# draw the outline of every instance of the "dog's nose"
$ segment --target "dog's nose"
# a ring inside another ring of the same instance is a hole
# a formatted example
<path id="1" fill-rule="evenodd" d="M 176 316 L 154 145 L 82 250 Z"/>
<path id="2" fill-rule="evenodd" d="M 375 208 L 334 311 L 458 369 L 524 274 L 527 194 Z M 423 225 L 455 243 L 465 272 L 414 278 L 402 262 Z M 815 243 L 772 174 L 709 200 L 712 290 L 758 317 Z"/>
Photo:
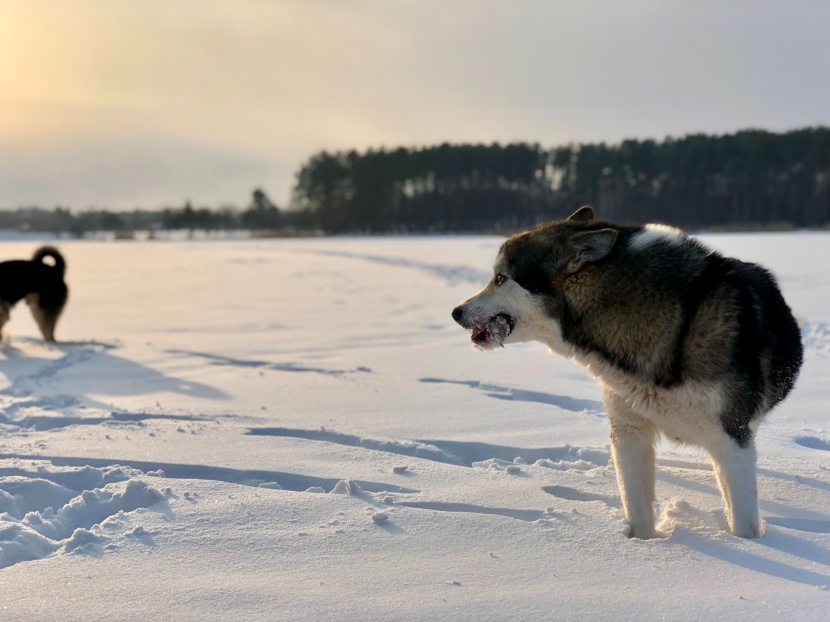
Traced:
<path id="1" fill-rule="evenodd" d="M 463 313 L 463 305 L 460 305 L 453 309 L 452 314 L 453 319 L 457 322 L 459 321 Z"/>

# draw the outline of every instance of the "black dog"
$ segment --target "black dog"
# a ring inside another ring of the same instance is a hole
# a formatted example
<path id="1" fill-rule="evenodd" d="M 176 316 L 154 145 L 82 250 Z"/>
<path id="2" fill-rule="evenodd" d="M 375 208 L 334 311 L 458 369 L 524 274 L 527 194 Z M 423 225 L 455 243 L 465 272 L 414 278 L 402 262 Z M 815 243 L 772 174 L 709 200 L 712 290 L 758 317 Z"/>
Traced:
<path id="1" fill-rule="evenodd" d="M 0 331 L 9 318 L 10 309 L 24 297 L 46 342 L 54 342 L 54 329 L 68 297 L 68 289 L 64 281 L 66 265 L 63 257 L 58 250 L 50 246 L 44 246 L 36 251 L 31 261 L 19 260 L 0 262 Z M 43 262 L 45 257 L 52 257 L 54 266 Z"/>

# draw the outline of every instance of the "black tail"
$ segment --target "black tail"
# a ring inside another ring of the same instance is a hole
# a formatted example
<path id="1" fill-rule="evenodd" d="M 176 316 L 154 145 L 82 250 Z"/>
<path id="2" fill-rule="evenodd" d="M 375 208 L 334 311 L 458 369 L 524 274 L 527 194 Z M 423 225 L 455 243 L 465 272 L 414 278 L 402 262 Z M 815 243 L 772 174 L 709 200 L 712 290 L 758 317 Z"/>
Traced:
<path id="1" fill-rule="evenodd" d="M 66 263 L 61 253 L 55 248 L 51 246 L 43 246 L 36 251 L 32 257 L 32 261 L 40 261 L 42 262 L 45 257 L 51 257 L 54 261 L 54 267 L 63 277 L 66 267 Z"/>

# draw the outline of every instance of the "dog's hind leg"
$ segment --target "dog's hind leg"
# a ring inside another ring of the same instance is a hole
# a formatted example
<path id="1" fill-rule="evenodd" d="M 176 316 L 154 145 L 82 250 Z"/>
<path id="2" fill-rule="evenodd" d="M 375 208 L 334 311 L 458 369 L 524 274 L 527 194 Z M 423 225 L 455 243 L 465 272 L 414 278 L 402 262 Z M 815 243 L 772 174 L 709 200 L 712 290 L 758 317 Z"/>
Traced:
<path id="1" fill-rule="evenodd" d="M 44 311 L 42 321 L 37 321 L 45 342 L 55 342 L 54 331 L 57 321 L 58 315 L 50 311 Z"/>
<path id="2" fill-rule="evenodd" d="M 48 342 L 54 342 L 54 329 L 60 314 L 60 309 L 56 310 L 49 308 L 43 308 L 39 294 L 30 294 L 26 296 L 26 301 L 39 328 L 45 341 Z"/>
<path id="3" fill-rule="evenodd" d="M 751 538 L 761 536 L 757 490 L 756 465 L 756 452 L 754 440 L 750 439 L 746 447 L 740 447 L 735 440 L 725 434 L 709 448 L 718 484 L 724 500 L 726 516 L 732 535 Z"/>
<path id="4" fill-rule="evenodd" d="M 611 441 L 612 455 L 625 515 L 631 526 L 630 536 L 646 540 L 656 536 L 654 507 L 655 493 L 655 451 L 654 446 L 657 436 L 656 428 L 651 422 L 633 412 L 621 397 L 605 388 L 605 400 L 611 424 Z"/>
<path id="5" fill-rule="evenodd" d="M 37 322 L 43 337 L 46 342 L 55 342 L 54 330 L 60 315 L 59 311 L 57 311 L 50 309 L 40 309 L 40 317 L 36 317 Z"/>
<path id="6" fill-rule="evenodd" d="M 4 341 L 3 340 L 3 328 L 6 322 L 9 320 L 10 316 L 9 309 L 10 311 L 10 305 L 3 301 L 0 301 L 0 342 Z"/>

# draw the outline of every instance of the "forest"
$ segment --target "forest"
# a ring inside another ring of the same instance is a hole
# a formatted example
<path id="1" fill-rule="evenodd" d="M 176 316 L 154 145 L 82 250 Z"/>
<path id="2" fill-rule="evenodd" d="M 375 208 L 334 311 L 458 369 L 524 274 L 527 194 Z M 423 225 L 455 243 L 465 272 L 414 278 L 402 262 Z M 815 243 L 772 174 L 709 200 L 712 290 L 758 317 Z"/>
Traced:
<path id="1" fill-rule="evenodd" d="M 830 222 L 830 128 L 810 128 L 783 133 L 749 130 L 722 136 L 693 135 L 659 142 L 651 140 L 627 140 L 618 145 L 594 144 L 569 145 L 546 150 L 537 144 L 441 145 L 436 147 L 358 152 L 318 153 L 299 170 L 292 202 L 308 220 L 328 232 L 424 232 L 510 230 L 565 216 L 582 204 L 591 204 L 603 219 L 625 222 L 659 222 L 687 227 L 790 225 L 796 227 L 821 227 Z"/>
<path id="2" fill-rule="evenodd" d="M 618 222 L 658 222 L 690 228 L 819 228 L 830 224 L 830 128 L 818 127 L 778 133 L 752 129 L 719 136 L 699 134 L 661 140 L 626 140 L 618 144 L 573 144 L 546 149 L 537 144 L 443 144 L 439 146 L 315 153 L 298 170 L 290 202 L 280 209 L 260 188 L 255 190 L 247 207 L 195 208 L 188 203 L 182 207 L 128 212 L 90 211 L 34 207 L 0 211 L 0 229 L 65 232 L 81 235 L 87 231 L 157 229 L 242 229 L 278 232 L 363 233 L 424 233 L 513 231 L 543 221 L 565 217 L 580 205 L 591 204 L 601 218 Z"/>

